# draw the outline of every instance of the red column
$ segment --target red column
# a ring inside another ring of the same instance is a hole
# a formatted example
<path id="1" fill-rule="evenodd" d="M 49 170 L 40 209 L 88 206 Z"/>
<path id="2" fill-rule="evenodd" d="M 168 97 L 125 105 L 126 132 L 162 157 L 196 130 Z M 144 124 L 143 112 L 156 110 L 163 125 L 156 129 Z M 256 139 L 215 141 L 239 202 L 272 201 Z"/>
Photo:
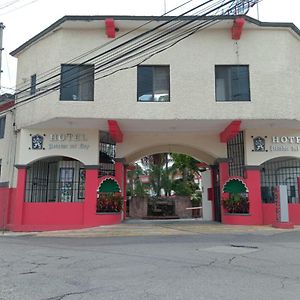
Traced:
<path id="1" fill-rule="evenodd" d="M 23 217 L 23 209 L 25 197 L 26 188 L 26 184 L 27 166 L 19 165 L 15 167 L 19 168 L 18 169 L 17 182 L 16 193 L 14 209 L 13 216 L 13 228 L 17 229 L 18 231 L 18 227 L 22 225 Z"/>
<path id="2" fill-rule="evenodd" d="M 99 183 L 98 176 L 98 166 L 92 166 L 94 167 L 87 166 L 86 169 L 86 174 L 85 191 L 84 212 L 83 221 L 84 225 L 93 225 L 94 219 L 95 219 L 96 211 L 97 191 Z"/>
<path id="3" fill-rule="evenodd" d="M 298 194 L 298 200 L 300 203 L 300 177 L 297 178 Z"/>
<path id="4" fill-rule="evenodd" d="M 252 221 L 252 224 L 260 225 L 263 224 L 262 199 L 261 201 L 261 176 L 259 166 L 246 166 L 245 171 L 246 184 L 248 188 L 249 208 L 249 213 L 251 217 Z"/>
<path id="5" fill-rule="evenodd" d="M 227 180 L 228 180 L 229 176 L 229 164 L 227 160 L 223 160 L 219 162 L 219 172 L 220 180 L 219 178 L 220 185 L 221 189 Z"/>
<path id="6" fill-rule="evenodd" d="M 126 217 L 126 174 L 126 170 L 124 166 L 124 160 L 122 159 L 116 159 L 115 168 L 115 177 L 117 181 L 119 184 L 123 198 L 123 219 L 127 218 Z"/>

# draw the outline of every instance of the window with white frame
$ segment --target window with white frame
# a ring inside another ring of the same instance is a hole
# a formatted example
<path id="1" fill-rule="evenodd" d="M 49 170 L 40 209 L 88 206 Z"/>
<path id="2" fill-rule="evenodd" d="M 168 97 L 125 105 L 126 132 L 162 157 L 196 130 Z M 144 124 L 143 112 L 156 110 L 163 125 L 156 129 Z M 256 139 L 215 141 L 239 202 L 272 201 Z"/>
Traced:
<path id="1" fill-rule="evenodd" d="M 94 65 L 82 65 L 66 64 L 61 65 L 61 75 L 60 98 L 61 101 L 94 101 Z"/>
<path id="2" fill-rule="evenodd" d="M 155 66 L 149 65 L 145 65 L 141 66 L 138 66 L 137 71 L 137 94 L 138 102 L 170 102 L 170 70 L 169 66 L 153 65 Z"/>
<path id="3" fill-rule="evenodd" d="M 215 85 L 216 101 L 226 102 L 227 101 L 250 101 L 250 95 L 249 72 L 249 65 L 215 65 Z"/>

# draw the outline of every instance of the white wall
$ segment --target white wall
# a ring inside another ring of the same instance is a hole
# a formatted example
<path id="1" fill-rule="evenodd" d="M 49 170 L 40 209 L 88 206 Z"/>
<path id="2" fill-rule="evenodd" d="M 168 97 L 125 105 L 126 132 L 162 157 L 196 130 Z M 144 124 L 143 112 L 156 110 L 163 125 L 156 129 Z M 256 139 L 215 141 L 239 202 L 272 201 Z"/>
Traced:
<path id="1" fill-rule="evenodd" d="M 218 29 L 210 28 L 196 34 L 164 52 L 148 60 L 143 64 L 170 64 L 171 77 L 171 103 L 138 103 L 136 82 L 137 76 L 135 68 L 120 72 L 95 82 L 95 101 L 87 102 L 59 101 L 59 93 L 55 92 L 18 109 L 17 126 L 22 127 L 58 117 L 93 118 L 105 119 L 109 118 L 118 119 L 140 119 L 161 120 L 176 119 L 180 120 L 193 119 L 211 120 L 216 119 L 299 119 L 298 96 L 300 92 L 300 85 L 297 84 L 300 65 L 300 58 L 298 54 L 300 47 L 299 38 L 288 29 L 276 28 L 260 28 L 252 24 L 245 29 L 240 40 L 236 41 L 231 39 L 230 28 Z M 102 30 L 81 30 L 61 29 L 38 42 L 19 55 L 18 76 L 18 84 L 24 79 L 28 80 L 32 74 L 41 72 L 66 62 L 71 58 L 79 54 L 109 41 Z M 215 64 L 249 64 L 250 76 L 251 102 L 230 102 L 224 103 L 215 101 L 215 79 L 214 68 Z"/>
<path id="2" fill-rule="evenodd" d="M 76 159 L 87 165 L 97 165 L 99 162 L 99 143 L 98 130 L 85 130 L 85 131 L 73 129 L 61 129 L 49 129 L 35 130 L 23 129 L 20 133 L 20 139 L 18 151 L 17 164 L 25 165 L 42 158 L 53 156 L 64 156 Z M 37 134 L 42 135 L 44 139 L 43 149 L 37 150 L 32 149 L 32 136 Z M 55 134 L 59 135 L 63 138 L 53 140 L 51 136 Z M 72 134 L 72 138 L 70 138 L 70 134 Z M 79 138 L 75 138 L 77 134 Z"/>
<path id="3" fill-rule="evenodd" d="M 282 129 L 278 129 L 262 128 L 260 129 L 246 130 L 245 139 L 245 161 L 246 165 L 259 165 L 268 160 L 278 157 L 296 157 L 300 158 L 300 130 Z M 264 138 L 266 143 L 266 147 L 264 148 L 268 151 L 258 152 L 254 151 L 253 138 L 258 136 Z M 273 137 L 276 137 L 276 142 L 273 142 Z M 289 139 L 292 138 L 292 140 Z"/>
<path id="4" fill-rule="evenodd" d="M 142 133 L 126 133 L 124 136 L 124 142 L 117 145 L 117 157 L 121 158 L 125 158 L 128 163 L 135 161 L 146 155 L 163 152 L 177 152 L 186 154 L 192 156 L 201 161 L 201 160 L 211 165 L 216 158 L 227 156 L 226 155 L 226 144 L 221 144 L 219 141 L 219 136 L 214 134 L 208 135 L 202 135 L 198 133 L 176 133 L 144 132 Z"/>
<path id="5" fill-rule="evenodd" d="M 16 142 L 15 135 L 13 129 L 13 116 L 11 112 L 6 113 L 6 118 L 5 129 L 4 138 L 0 139 L 0 159 L 2 159 L 2 164 L 0 182 L 8 182 L 11 184 L 13 180 L 14 165 L 15 155 Z"/>

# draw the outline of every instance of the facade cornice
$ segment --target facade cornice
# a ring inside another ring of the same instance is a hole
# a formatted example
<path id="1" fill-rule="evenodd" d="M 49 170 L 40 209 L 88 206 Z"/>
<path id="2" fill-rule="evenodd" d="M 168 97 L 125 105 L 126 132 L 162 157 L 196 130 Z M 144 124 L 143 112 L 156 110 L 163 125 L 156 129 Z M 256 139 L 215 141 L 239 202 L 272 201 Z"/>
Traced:
<path id="1" fill-rule="evenodd" d="M 52 24 L 48 27 L 24 43 L 14 50 L 10 52 L 10 55 L 15 56 L 28 47 L 32 44 L 36 42 L 47 35 L 55 31 L 60 27 L 67 21 L 85 21 L 89 22 L 94 21 L 104 20 L 108 18 L 112 18 L 118 21 L 149 21 L 153 20 L 158 21 L 167 21 L 171 20 L 177 16 L 139 16 L 117 15 L 94 15 L 90 16 L 76 15 L 66 15 Z M 300 32 L 299 28 L 292 23 L 282 22 L 263 22 L 248 16 L 243 16 L 247 22 L 254 24 L 260 27 L 281 28 L 288 28 L 294 31 L 300 38 Z M 238 16 L 219 16 L 218 20 L 222 21 L 225 20 L 233 20 Z M 192 16 L 181 16 L 176 19 L 184 20 L 188 21 L 196 17 Z M 199 16 L 198 20 L 203 20 L 216 19 L 216 16 L 207 16 L 203 17 Z"/>

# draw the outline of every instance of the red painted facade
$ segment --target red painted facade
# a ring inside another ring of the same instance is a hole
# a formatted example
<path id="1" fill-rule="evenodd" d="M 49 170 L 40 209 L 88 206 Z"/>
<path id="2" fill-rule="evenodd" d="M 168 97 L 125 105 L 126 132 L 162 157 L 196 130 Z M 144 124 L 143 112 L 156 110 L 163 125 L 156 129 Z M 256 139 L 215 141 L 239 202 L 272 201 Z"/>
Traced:
<path id="1" fill-rule="evenodd" d="M 0 188 L 0 211 L 5 211 L 5 217 L 2 218 L 2 227 L 15 231 L 39 231 L 52 230 L 77 229 L 105 225 L 120 224 L 123 213 L 96 213 L 97 192 L 101 179 L 98 178 L 98 168 L 87 168 L 86 173 L 86 177 L 85 198 L 84 202 L 74 203 L 56 203 L 42 202 L 34 203 L 24 202 L 25 196 L 26 174 L 26 166 L 18 167 L 18 172 L 17 189 Z M 116 179 L 120 185 L 123 181 L 123 175 L 121 166 L 116 164 Z"/>
<path id="2" fill-rule="evenodd" d="M 239 225 L 263 225 L 263 214 L 261 197 L 260 186 L 260 172 L 259 168 L 255 169 L 252 168 L 245 171 L 245 178 L 238 178 L 244 182 L 248 189 L 249 209 L 249 214 L 231 214 L 226 212 L 221 204 L 222 219 L 222 223 L 226 224 Z M 221 197 L 222 201 L 228 198 L 228 194 L 223 192 L 223 188 L 222 188 L 227 180 L 230 179 L 229 174 L 229 167 L 227 162 L 221 162 L 220 165 L 220 177 Z"/>
<path id="3" fill-rule="evenodd" d="M 25 196 L 26 177 L 27 169 L 25 166 L 18 166 L 17 188 L 0 188 L 0 210 L 2 213 L 0 216 L 0 228 L 6 228 L 15 231 L 34 231 L 76 229 L 106 225 L 119 224 L 126 216 L 126 169 L 123 162 L 116 161 L 115 166 L 115 176 L 108 176 L 117 181 L 121 189 L 121 192 L 124 197 L 123 213 L 96 213 L 97 191 L 101 183 L 107 176 L 98 178 L 98 166 L 86 168 L 86 175 L 85 198 L 83 202 L 66 203 L 60 202 L 42 202 L 34 203 L 24 202 Z M 246 170 L 244 178 L 239 178 L 244 182 L 248 189 L 249 207 L 249 214 L 230 214 L 226 212 L 221 204 L 221 219 L 223 224 L 242 225 L 268 225 L 276 223 L 276 211 L 275 204 L 263 204 L 261 199 L 260 184 L 260 169 L 251 167 Z M 230 179 L 228 162 L 222 160 L 219 164 L 219 177 L 221 196 L 221 202 L 228 197 L 228 194 L 223 192 L 223 185 Z M 289 204 L 290 224 L 300 225 L 300 204 Z M 213 195 L 211 195 L 213 206 L 216 205 L 215 200 Z M 213 168 L 211 177 L 215 176 Z"/>
<path id="4" fill-rule="evenodd" d="M 8 219 L 8 215 L 9 209 L 8 204 L 9 206 L 9 202 L 11 190 L 12 189 L 5 187 L 1 188 L 0 189 L 0 229 L 5 229 Z"/>

